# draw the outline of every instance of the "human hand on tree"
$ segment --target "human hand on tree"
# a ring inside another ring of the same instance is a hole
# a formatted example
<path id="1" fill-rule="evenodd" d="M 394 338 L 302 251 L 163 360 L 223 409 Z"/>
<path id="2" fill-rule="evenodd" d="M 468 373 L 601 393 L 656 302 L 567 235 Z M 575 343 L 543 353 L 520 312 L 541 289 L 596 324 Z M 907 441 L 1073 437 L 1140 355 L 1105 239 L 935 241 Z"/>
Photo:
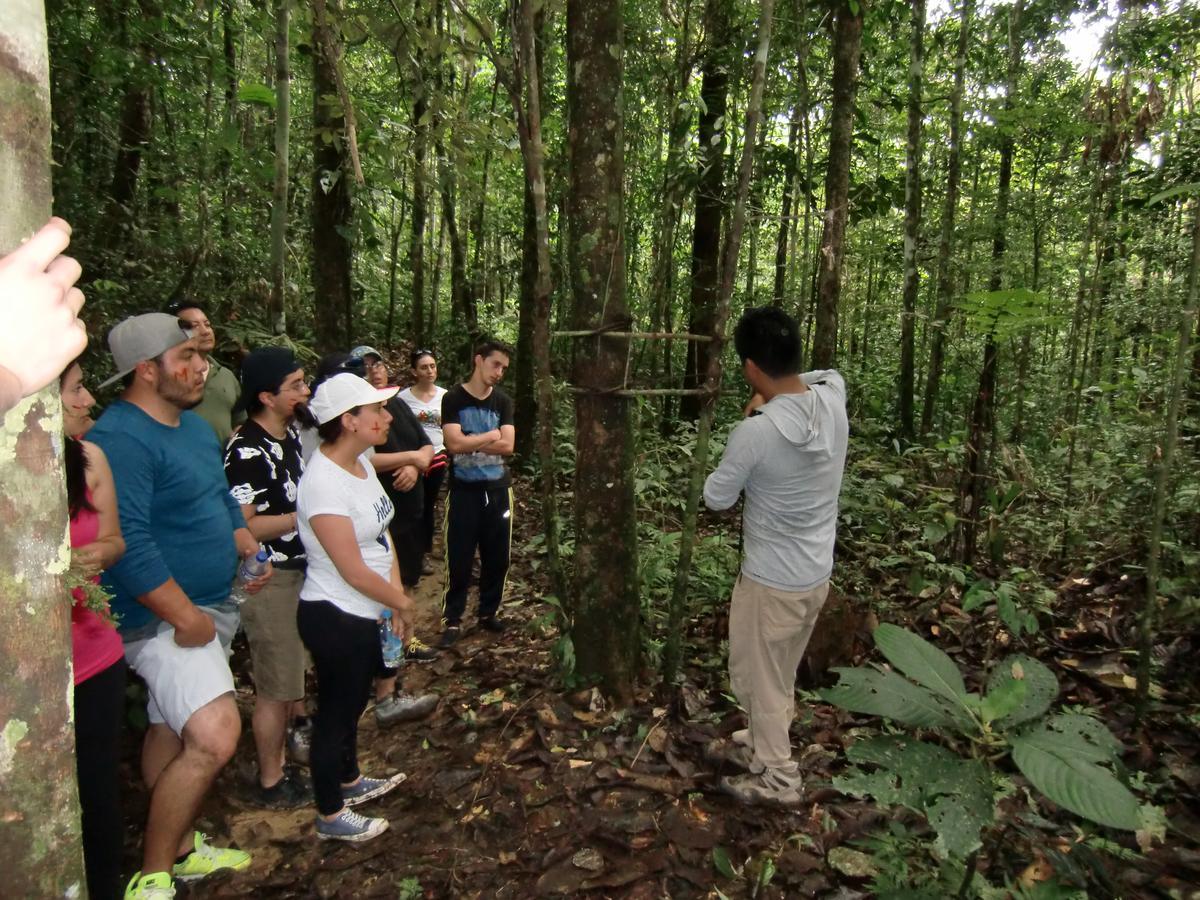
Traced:
<path id="1" fill-rule="evenodd" d="M 0 413 L 6 412 L 22 398 L 40 390 L 57 378 L 67 364 L 81 353 L 87 345 L 86 329 L 77 316 L 84 302 L 83 293 L 75 286 L 82 269 L 74 258 L 61 255 L 70 242 L 71 226 L 60 218 L 54 217 L 29 240 L 0 260 L 0 319 L 6 324 L 0 331 Z"/>

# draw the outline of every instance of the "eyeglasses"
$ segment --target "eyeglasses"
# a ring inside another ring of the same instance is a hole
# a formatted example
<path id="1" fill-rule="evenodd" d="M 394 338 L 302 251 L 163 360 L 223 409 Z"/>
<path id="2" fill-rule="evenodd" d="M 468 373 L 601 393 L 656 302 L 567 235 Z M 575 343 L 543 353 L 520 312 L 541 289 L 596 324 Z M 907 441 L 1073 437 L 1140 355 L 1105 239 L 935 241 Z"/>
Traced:
<path id="1" fill-rule="evenodd" d="M 375 362 L 364 362 L 365 368 L 368 370 L 372 370 L 382 368 L 386 368 L 386 364 L 383 360 L 379 360 Z"/>

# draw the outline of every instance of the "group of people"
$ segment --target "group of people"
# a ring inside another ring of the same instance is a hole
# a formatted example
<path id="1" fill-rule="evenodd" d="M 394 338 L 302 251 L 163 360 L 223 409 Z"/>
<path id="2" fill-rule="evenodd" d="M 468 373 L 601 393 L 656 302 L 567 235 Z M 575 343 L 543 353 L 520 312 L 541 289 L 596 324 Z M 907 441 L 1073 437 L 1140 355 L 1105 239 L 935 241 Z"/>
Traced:
<path id="1" fill-rule="evenodd" d="M 403 391 L 391 383 L 383 354 L 368 345 L 323 357 L 312 380 L 288 346 L 257 347 L 244 358 L 239 376 L 214 360 L 214 329 L 202 305 L 187 301 L 162 312 L 131 316 L 114 327 L 107 338 L 116 370 L 122 393 L 96 419 L 78 360 L 61 374 L 73 558 L 109 592 L 116 628 L 80 596 L 72 611 L 85 854 L 92 896 L 114 896 L 119 880 L 121 823 L 115 775 L 127 664 L 146 683 L 148 726 L 142 753 L 142 775 L 150 794 L 141 868 L 125 887 L 125 898 L 173 897 L 175 881 L 250 865 L 246 851 L 215 847 L 191 826 L 207 790 L 235 751 L 241 728 L 228 657 L 239 627 L 248 641 L 255 699 L 251 722 L 259 776 L 249 801 L 273 809 L 316 804 L 315 833 L 324 840 L 365 841 L 387 830 L 388 821 L 356 810 L 403 783 L 404 773 L 366 774 L 358 768 L 357 725 L 373 693 L 380 726 L 426 717 L 439 703 L 435 693 L 416 697 L 397 689 L 398 669 L 384 664 L 379 621 L 386 611 L 408 659 L 422 662 L 439 654 L 415 635 L 413 590 L 430 566 L 438 491 L 448 472 L 442 648 L 460 638 L 475 553 L 481 561 L 479 627 L 494 634 L 505 630 L 499 611 L 508 566 L 512 503 L 506 459 L 514 447 L 511 400 L 498 388 L 511 352 L 496 340 L 478 346 L 471 379 L 448 390 L 438 385 L 435 352 L 420 348 L 411 354 L 413 385 Z M 309 718 L 305 695 L 306 670 L 310 663 L 316 679 L 316 712 Z M 268 562 L 263 573 L 245 574 L 251 557 Z M 311 783 L 296 764 L 308 765 Z"/>
<path id="2" fill-rule="evenodd" d="M 367 345 L 321 359 L 313 382 L 288 348 L 267 346 L 249 353 L 238 377 L 212 360 L 213 331 L 203 308 L 193 303 L 124 320 L 108 336 L 123 393 L 95 422 L 79 362 L 63 365 L 82 349 L 77 264 L 62 255 L 70 228 L 55 219 L 22 249 L 0 260 L 0 306 L 17 297 L 34 323 L 19 323 L 14 333 L 43 339 L 37 362 L 25 360 L 0 338 L 0 413 L 60 373 L 73 565 L 109 589 L 117 630 L 85 590 L 77 591 L 72 620 L 78 765 L 89 893 L 98 898 L 117 893 L 122 834 L 116 776 L 126 662 L 148 686 L 148 725 L 141 771 L 151 795 L 140 871 L 127 883 L 125 898 L 173 897 L 173 881 L 250 865 L 245 851 L 214 847 L 191 826 L 206 792 L 235 751 L 241 727 L 228 660 L 230 642 L 240 625 L 248 638 L 256 697 L 252 721 L 259 770 L 258 803 L 289 807 L 315 800 L 317 837 L 353 841 L 371 840 L 387 828 L 387 820 L 354 811 L 399 786 L 404 774 L 365 775 L 357 763 L 357 728 L 374 686 L 376 718 L 384 725 L 428 715 L 438 699 L 395 691 L 397 669 L 384 666 L 379 623 L 389 619 L 413 660 L 428 660 L 438 653 L 415 638 L 413 593 L 431 549 L 438 488 L 449 477 L 444 525 L 446 568 L 440 648 L 451 648 L 461 637 L 474 556 L 480 559 L 478 623 L 483 632 L 504 632 L 499 612 L 509 562 L 513 501 L 506 459 L 514 448 L 513 403 L 499 388 L 512 352 L 497 341 L 478 346 L 469 380 L 447 391 L 437 385 L 437 357 L 425 348 L 412 352 L 412 388 L 392 387 L 382 354 Z M 710 760 L 744 770 L 719 782 L 738 801 L 800 805 L 802 784 L 791 742 L 795 674 L 828 593 L 848 435 L 844 381 L 835 370 L 800 373 L 801 341 L 795 320 L 777 308 L 747 309 L 735 328 L 734 347 L 753 397 L 703 490 L 708 507 L 726 510 L 743 497 L 744 556 L 730 605 L 730 686 L 747 716 L 747 727 L 706 747 Z M 316 711 L 309 726 L 304 694 L 306 653 L 317 675 Z M 271 565 L 233 588 L 235 572 L 249 557 L 267 557 Z M 286 760 L 288 754 L 309 760 L 311 791 Z"/>

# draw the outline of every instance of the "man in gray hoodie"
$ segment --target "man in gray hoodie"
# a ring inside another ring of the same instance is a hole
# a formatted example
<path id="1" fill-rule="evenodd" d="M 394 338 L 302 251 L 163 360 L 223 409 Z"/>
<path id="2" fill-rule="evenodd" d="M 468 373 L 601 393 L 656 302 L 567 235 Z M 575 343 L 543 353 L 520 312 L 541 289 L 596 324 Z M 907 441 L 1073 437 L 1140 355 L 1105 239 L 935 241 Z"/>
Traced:
<path id="1" fill-rule="evenodd" d="M 748 716 L 748 728 L 710 746 L 709 757 L 732 762 L 748 770 L 746 774 L 721 779 L 722 789 L 743 802 L 801 803 L 801 777 L 792 756 L 789 728 L 793 717 L 795 674 L 829 589 L 838 511 L 838 500 L 847 449 L 848 429 L 843 378 L 834 370 L 800 373 L 800 338 L 795 320 L 777 308 L 748 309 L 736 326 L 733 340 L 747 380 L 762 403 L 732 430 L 719 466 L 705 481 L 705 505 L 717 510 L 730 508 L 743 493 L 744 562 L 732 594 L 729 630 L 730 678 L 733 691 Z"/>

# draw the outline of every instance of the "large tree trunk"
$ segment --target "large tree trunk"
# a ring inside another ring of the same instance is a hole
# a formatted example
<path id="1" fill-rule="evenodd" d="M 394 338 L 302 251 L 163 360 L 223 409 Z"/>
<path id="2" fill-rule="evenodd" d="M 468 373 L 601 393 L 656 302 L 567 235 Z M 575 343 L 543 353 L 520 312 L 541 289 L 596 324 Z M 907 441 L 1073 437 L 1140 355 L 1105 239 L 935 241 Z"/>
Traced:
<path id="1" fill-rule="evenodd" d="M 343 115 L 338 97 L 334 70 L 335 60 L 328 58 L 328 48 L 334 46 L 332 35 L 324 35 L 320 26 L 315 23 L 312 51 L 314 69 L 313 94 L 313 167 L 311 220 L 312 234 L 312 265 L 314 296 L 314 327 L 317 349 L 323 353 L 346 347 L 348 337 L 342 326 L 343 315 L 354 306 L 351 290 L 352 268 L 352 246 L 347 236 L 352 224 L 350 186 L 343 145 L 346 138 Z"/>
<path id="2" fill-rule="evenodd" d="M 924 62 L 923 41 L 925 22 L 925 0 L 911 0 L 910 64 L 908 86 L 904 236 L 903 247 L 903 275 L 899 396 L 900 430 L 904 438 L 911 439 L 914 434 L 915 354 L 915 319 L 920 277 L 917 255 L 921 218 L 921 152 L 922 92 Z"/>
<path id="3" fill-rule="evenodd" d="M 961 177 L 962 144 L 961 140 L 962 108 L 969 37 L 975 0 L 962 0 L 953 89 L 950 101 L 950 126 L 947 179 L 937 263 L 937 302 L 931 337 L 929 364 L 920 432 L 923 437 L 931 430 L 937 406 L 944 361 L 945 331 L 949 321 L 954 293 L 953 259 L 955 226 Z"/>
<path id="4" fill-rule="evenodd" d="M 3 894 L 14 897 L 68 897 L 85 895 L 74 747 L 70 613 L 71 598 L 62 575 L 69 556 L 62 453 L 61 406 L 56 386 L 17 404 L 4 418 L 0 454 L 0 516 L 6 524 L 0 542 L 0 719 L 0 859 L 6 860 Z M 45 222 L 51 211 L 51 129 L 47 40 L 43 6 L 39 0 L 6 0 L 0 39 L 4 49 L 0 77 L 0 172 L 5 173 L 0 195 L 0 255 L 7 254 Z"/>
<path id="5" fill-rule="evenodd" d="M 831 111 L 828 165 L 826 176 L 822 239 L 818 256 L 817 292 L 813 346 L 813 365 L 817 368 L 830 368 L 835 364 L 842 267 L 848 207 L 849 176 L 854 116 L 854 105 L 858 79 L 863 20 L 861 3 L 850 6 L 849 0 L 834 0 L 833 95 Z"/>
<path id="6" fill-rule="evenodd" d="M 272 331 L 279 336 L 286 332 L 286 242 L 288 215 L 290 103 L 290 79 L 289 20 L 290 0 L 275 0 L 275 95 L 276 99 L 274 131 L 275 166 L 271 221 L 271 245 L 270 266 L 271 288 L 268 315 Z"/>
<path id="7" fill-rule="evenodd" d="M 629 399 L 612 393 L 623 386 L 629 339 L 599 337 L 579 340 L 575 348 L 574 381 L 581 390 L 576 402 L 575 575 L 572 606 L 574 644 L 579 675 L 599 681 L 606 693 L 624 703 L 631 699 L 641 648 L 636 529 Z M 625 295 L 625 252 L 623 234 L 623 49 L 622 7 L 619 0 L 567 0 L 567 66 L 570 245 L 574 328 L 629 330 Z"/>
<path id="8" fill-rule="evenodd" d="M 726 110 L 733 32 L 730 19 L 732 10 L 727 0 L 707 0 L 704 17 L 706 47 L 700 93 L 702 105 L 698 126 L 699 170 L 696 184 L 691 275 L 691 295 L 688 329 L 692 334 L 711 334 L 719 284 L 721 225 L 725 206 L 724 185 L 724 162 L 727 128 Z M 688 342 L 684 382 L 685 388 L 698 388 L 703 382 L 707 371 L 709 348 L 706 343 Z M 680 403 L 679 418 L 696 420 L 702 406 L 699 396 L 686 396 Z"/>

